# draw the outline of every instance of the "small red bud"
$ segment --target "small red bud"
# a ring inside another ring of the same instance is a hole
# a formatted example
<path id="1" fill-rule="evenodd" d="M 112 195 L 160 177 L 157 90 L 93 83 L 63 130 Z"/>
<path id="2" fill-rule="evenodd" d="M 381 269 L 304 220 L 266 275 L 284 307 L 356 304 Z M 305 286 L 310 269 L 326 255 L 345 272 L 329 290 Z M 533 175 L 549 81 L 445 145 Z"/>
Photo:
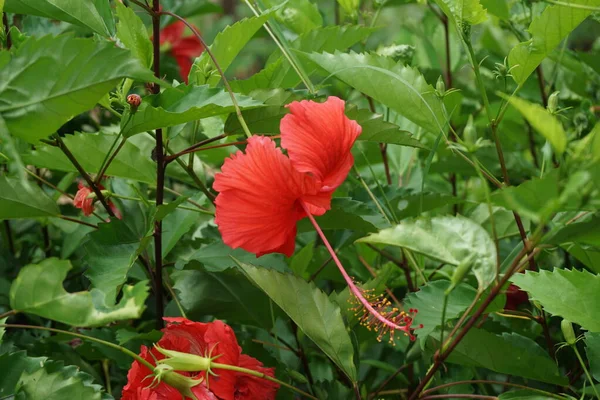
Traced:
<path id="1" fill-rule="evenodd" d="M 131 107 L 135 109 L 136 108 L 141 104 L 142 100 L 140 96 L 136 94 L 132 94 L 127 96 L 127 102 Z"/>

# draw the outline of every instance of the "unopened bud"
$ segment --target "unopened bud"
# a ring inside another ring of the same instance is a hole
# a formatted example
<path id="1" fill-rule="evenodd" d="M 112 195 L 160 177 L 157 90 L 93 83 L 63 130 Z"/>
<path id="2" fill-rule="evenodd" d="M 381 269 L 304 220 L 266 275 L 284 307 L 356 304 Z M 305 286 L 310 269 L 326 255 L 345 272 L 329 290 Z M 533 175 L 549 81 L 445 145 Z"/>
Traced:
<path id="1" fill-rule="evenodd" d="M 438 94 L 438 95 L 443 97 L 446 91 L 446 87 L 443 79 L 442 76 L 439 76 L 437 81 L 436 84 L 436 90 Z"/>
<path id="2" fill-rule="evenodd" d="M 573 327 L 571 322 L 565 319 L 564 318 L 561 322 L 561 329 L 564 337 L 567 344 L 571 346 L 575 345 L 576 341 L 576 337 L 574 332 Z"/>
<path id="3" fill-rule="evenodd" d="M 469 117 L 466 125 L 463 132 L 463 137 L 465 142 L 470 145 L 475 144 L 477 140 L 477 133 L 476 129 L 474 125 L 473 117 L 471 114 Z"/>
<path id="4" fill-rule="evenodd" d="M 554 114 L 558 109 L 558 99 L 559 91 L 555 91 L 549 96 L 548 100 L 548 104 L 547 108 L 550 112 Z"/>
<path id="5" fill-rule="evenodd" d="M 134 109 L 138 108 L 140 105 L 142 101 L 141 97 L 139 95 L 135 94 L 131 94 L 127 96 L 127 103 Z"/>
<path id="6" fill-rule="evenodd" d="M 472 253 L 464 259 L 455 269 L 451 279 L 451 285 L 446 291 L 447 294 L 451 292 L 456 286 L 462 282 L 465 276 L 472 268 L 474 264 L 474 261 L 476 257 L 476 253 Z"/>
<path id="7" fill-rule="evenodd" d="M 193 354 L 164 349 L 158 346 L 154 347 L 162 354 L 166 356 L 166 358 L 157 361 L 157 364 L 162 365 L 166 365 L 178 371 L 196 372 L 209 370 L 211 365 L 211 361 L 219 356 L 212 358 L 208 357 L 203 357 Z"/>

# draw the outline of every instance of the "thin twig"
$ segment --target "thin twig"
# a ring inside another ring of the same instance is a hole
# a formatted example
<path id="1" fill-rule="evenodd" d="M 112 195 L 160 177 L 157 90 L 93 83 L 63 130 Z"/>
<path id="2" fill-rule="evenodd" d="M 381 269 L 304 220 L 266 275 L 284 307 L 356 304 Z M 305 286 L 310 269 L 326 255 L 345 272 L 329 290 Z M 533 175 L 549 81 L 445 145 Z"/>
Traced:
<path id="1" fill-rule="evenodd" d="M 96 178 L 96 183 L 99 183 L 103 176 L 105 174 L 113 160 L 114 160 L 119 152 L 123 147 L 125 144 L 127 140 L 124 136 L 118 146 L 106 161 L 101 168 Z"/>
<path id="2" fill-rule="evenodd" d="M 166 164 L 170 163 L 179 157 L 183 155 L 191 153 L 206 145 L 222 139 L 228 136 L 226 134 L 222 134 L 211 138 L 209 138 L 199 142 L 181 151 L 171 155 L 166 156 L 165 159 Z"/>
<path id="3" fill-rule="evenodd" d="M 524 385 L 516 384 L 504 381 L 484 380 L 461 380 L 440 385 L 423 391 L 424 396 L 440 390 L 459 385 L 480 384 L 498 385 L 523 389 L 542 394 L 559 399 L 563 399 L 562 396 L 557 395 L 537 389 L 529 387 Z"/>
<path id="4" fill-rule="evenodd" d="M 498 400 L 498 396 L 493 396 L 473 394 L 440 394 L 438 395 L 434 395 L 424 396 L 420 398 L 421 400 L 446 399 L 453 399 L 457 398 L 466 399 L 470 399 L 493 400 Z"/>
<path id="5" fill-rule="evenodd" d="M 90 227 L 95 228 L 93 229 L 98 229 L 98 226 L 93 224 L 70 217 L 63 215 L 58 215 L 58 218 L 60 218 L 64 220 L 76 223 Z"/>
<path id="6" fill-rule="evenodd" d="M 109 206 L 107 201 L 101 191 L 91 178 L 87 172 L 83 168 L 68 148 L 58 133 L 55 136 L 57 145 L 65 155 L 71 162 L 75 167 L 86 182 L 91 190 L 96 194 L 97 198 L 103 206 L 109 215 L 114 218 L 115 214 Z"/>
<path id="7" fill-rule="evenodd" d="M 375 246 L 371 244 L 367 244 L 367 246 L 381 255 L 396 265 L 403 270 L 407 284 L 408 290 L 412 292 L 417 291 L 413 283 L 411 275 L 411 270 L 406 263 L 406 262 L 397 258 L 391 254 L 383 250 L 379 249 Z"/>
<path id="8" fill-rule="evenodd" d="M 8 20 L 7 13 L 3 12 L 3 23 L 5 31 L 7 49 L 10 50 L 12 46 L 12 42 L 10 30 L 10 26 L 8 22 Z"/>
<path id="9" fill-rule="evenodd" d="M 369 394 L 369 399 L 371 399 L 375 397 L 397 376 L 405 369 L 410 365 L 413 365 L 411 364 L 407 364 L 403 365 L 399 368 L 380 385 L 373 393 Z"/>

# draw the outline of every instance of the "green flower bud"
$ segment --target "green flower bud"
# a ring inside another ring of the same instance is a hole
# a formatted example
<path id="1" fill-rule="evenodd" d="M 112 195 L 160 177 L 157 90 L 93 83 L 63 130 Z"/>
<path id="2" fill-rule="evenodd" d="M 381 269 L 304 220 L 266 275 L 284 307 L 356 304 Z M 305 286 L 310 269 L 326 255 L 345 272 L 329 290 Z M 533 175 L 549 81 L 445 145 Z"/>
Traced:
<path id="1" fill-rule="evenodd" d="M 462 261 L 455 269 L 451 279 L 451 286 L 452 288 L 456 286 L 462 282 L 466 274 L 471 270 L 474 265 L 474 261 L 476 257 L 476 253 L 472 253 Z"/>
<path id="2" fill-rule="evenodd" d="M 203 378 L 196 379 L 179 374 L 171 367 L 167 365 L 158 365 L 154 370 L 154 374 L 155 376 L 153 384 L 158 385 L 161 381 L 178 390 L 183 396 L 198 400 L 191 390 L 191 388 L 196 386 L 202 383 Z"/>
<path id="3" fill-rule="evenodd" d="M 477 140 L 477 133 L 476 129 L 474 125 L 473 117 L 471 114 L 469 117 L 466 125 L 463 132 L 463 138 L 465 142 L 469 145 L 475 144 Z"/>
<path id="4" fill-rule="evenodd" d="M 549 96 L 548 100 L 548 104 L 547 108 L 550 112 L 554 114 L 558 109 L 558 97 L 559 91 L 555 91 Z"/>
<path id="5" fill-rule="evenodd" d="M 576 337 L 574 332 L 573 327 L 571 322 L 565 319 L 564 318 L 561 322 L 561 329 L 564 337 L 567 344 L 571 346 L 575 345 L 576 341 Z"/>
<path id="6" fill-rule="evenodd" d="M 203 371 L 209 371 L 210 369 L 212 360 L 219 357 L 219 356 L 213 358 L 200 356 L 176 351 L 164 349 L 158 346 L 154 347 L 162 354 L 166 356 L 166 358 L 157 361 L 157 364 L 167 366 L 175 370 L 180 371 L 194 372 Z"/>
<path id="7" fill-rule="evenodd" d="M 446 91 L 446 87 L 443 79 L 441 75 L 440 75 L 436 83 L 436 90 L 438 94 L 439 95 L 443 97 Z"/>

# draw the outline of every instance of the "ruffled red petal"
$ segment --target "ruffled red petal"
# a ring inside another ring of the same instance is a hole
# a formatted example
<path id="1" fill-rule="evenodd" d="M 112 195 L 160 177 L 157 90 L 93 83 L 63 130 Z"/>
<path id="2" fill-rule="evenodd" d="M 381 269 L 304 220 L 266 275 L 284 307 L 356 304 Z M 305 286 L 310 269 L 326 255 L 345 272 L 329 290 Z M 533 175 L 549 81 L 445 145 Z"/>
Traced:
<path id="1" fill-rule="evenodd" d="M 310 175 L 301 173 L 294 168 L 289 160 L 276 146 L 274 141 L 268 137 L 254 136 L 249 139 L 245 154 L 238 152 L 225 160 L 221 173 L 216 174 L 213 188 L 220 192 L 216 200 L 216 211 L 215 222 L 218 226 L 225 243 L 234 249 L 240 247 L 259 256 L 267 253 L 280 252 L 290 257 L 294 249 L 293 243 L 296 233 L 296 222 L 306 216 L 298 201 L 304 201 L 310 204 L 311 211 L 316 215 L 321 215 L 330 208 L 331 193 L 319 193 L 321 186 L 320 182 Z"/>
<path id="2" fill-rule="evenodd" d="M 329 97 L 325 103 L 319 103 L 305 100 L 291 103 L 287 106 L 291 112 L 282 119 L 280 127 L 281 131 L 281 145 L 287 150 L 293 166 L 299 171 L 311 173 L 322 182 L 322 191 L 334 191 L 345 179 L 353 164 L 354 160 L 350 150 L 356 139 L 360 135 L 362 128 L 357 122 L 349 119 L 344 115 L 345 102 L 337 97 Z"/>
<path id="3" fill-rule="evenodd" d="M 239 373 L 236 384 L 235 400 L 251 400 L 255 399 L 268 400 L 274 400 L 279 386 L 277 383 L 264 379 L 255 377 L 247 374 Z M 265 368 L 260 361 L 247 355 L 241 354 L 239 361 L 239 366 L 245 368 L 257 371 L 269 376 L 274 377 L 275 368 Z"/>
<path id="4" fill-rule="evenodd" d="M 92 193 L 91 189 L 80 182 L 78 184 L 78 190 L 73 200 L 73 204 L 76 208 L 80 208 L 83 212 L 86 217 L 92 214 L 94 210 L 93 199 L 86 197 Z"/>

